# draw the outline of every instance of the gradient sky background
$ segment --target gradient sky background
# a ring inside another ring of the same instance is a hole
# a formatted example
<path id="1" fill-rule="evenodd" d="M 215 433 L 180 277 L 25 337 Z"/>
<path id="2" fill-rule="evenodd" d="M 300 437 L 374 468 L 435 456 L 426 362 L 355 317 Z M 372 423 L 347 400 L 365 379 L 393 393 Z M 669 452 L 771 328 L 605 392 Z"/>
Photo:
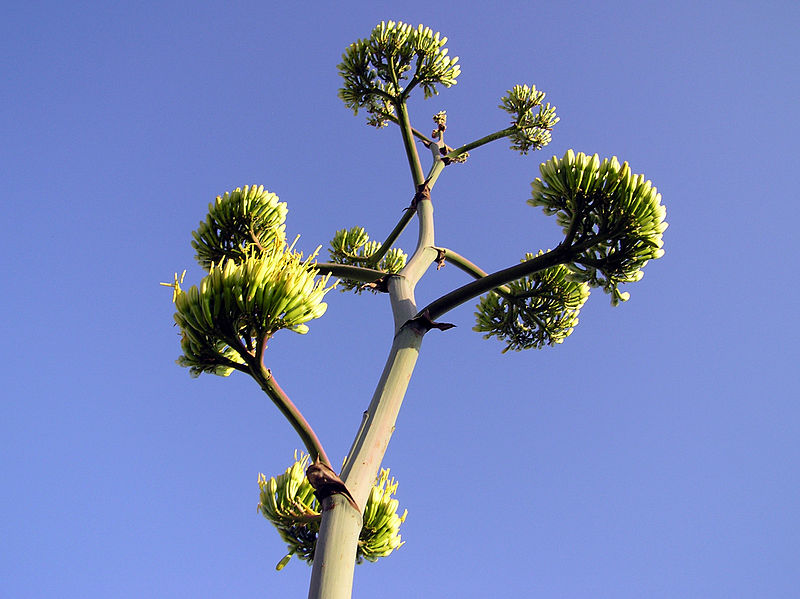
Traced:
<path id="1" fill-rule="evenodd" d="M 6 2 L 0 10 L 0 175 L 3 191 L 3 397 L 0 421 L 0 597 L 305 597 L 310 569 L 298 560 L 275 572 L 286 547 L 257 511 L 257 473 L 282 473 L 299 443 L 273 406 L 245 376 L 192 378 L 174 363 L 180 349 L 169 290 L 157 285 L 187 267 L 187 284 L 200 281 L 189 237 L 215 195 L 245 184 L 263 184 L 289 204 L 288 232 L 305 252 L 329 241 L 334 230 L 359 224 L 381 239 L 411 200 L 411 181 L 396 128 L 374 131 L 342 106 L 336 67 L 345 48 L 385 18 L 425 24 L 446 35 L 463 68 L 457 85 L 431 100 L 414 97 L 412 122 L 425 131 L 434 112 L 448 110 L 448 143 L 457 146 L 507 125 L 498 100 L 515 83 L 535 83 L 562 117 L 549 148 L 523 158 L 502 141 L 475 151 L 467 164 L 448 167 L 434 191 L 438 241 L 492 271 L 560 241 L 556 222 L 524 204 L 541 162 L 569 148 L 627 160 L 657 185 L 669 212 L 663 259 L 650 263 L 627 304 L 615 309 L 595 290 L 573 335 L 560 347 L 501 356 L 502 344 L 473 332 L 473 301 L 447 316 L 458 328 L 428 335 L 385 462 L 400 481 L 398 497 L 410 514 L 401 531 L 407 545 L 386 560 L 357 567 L 354 597 L 449 597 L 670 598 L 796 597 L 800 586 L 800 407 L 798 403 L 797 147 L 800 88 L 800 9 L 796 2 L 506 2 L 305 3 L 165 1 L 156 3 Z M 390 346 L 392 327 L 387 297 L 332 293 L 327 314 L 304 337 L 283 332 L 271 343 L 267 364 L 308 417 L 336 462 L 347 453 Z M 416 295 L 423 304 L 468 279 L 452 266 L 424 278 Z M 407 248 L 417 239 L 413 227 L 401 240 Z"/>

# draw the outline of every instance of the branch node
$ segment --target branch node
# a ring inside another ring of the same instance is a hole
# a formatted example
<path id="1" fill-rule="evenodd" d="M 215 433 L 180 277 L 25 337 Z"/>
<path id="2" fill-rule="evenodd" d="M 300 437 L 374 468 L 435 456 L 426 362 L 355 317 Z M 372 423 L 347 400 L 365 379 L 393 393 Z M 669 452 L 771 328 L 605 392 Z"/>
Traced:
<path id="1" fill-rule="evenodd" d="M 338 494 L 345 496 L 353 508 L 360 514 L 361 510 L 342 480 L 333 470 L 330 465 L 323 461 L 318 455 L 317 458 L 306 470 L 306 476 L 309 482 L 314 489 L 314 493 L 321 505 L 325 498 Z"/>
<path id="2" fill-rule="evenodd" d="M 386 275 L 374 281 L 366 283 L 359 288 L 362 290 L 371 290 L 384 293 L 389 293 L 388 284 L 388 279 L 393 276 L 398 276 L 395 274 L 386 274 Z"/>
<path id="3" fill-rule="evenodd" d="M 431 201 L 430 189 L 427 183 L 428 182 L 424 182 L 417 187 L 417 191 L 412 199 L 411 204 L 409 209 L 415 210 L 417 206 L 418 202 L 425 200 Z"/>
<path id="4" fill-rule="evenodd" d="M 431 318 L 428 310 L 425 310 L 420 314 L 409 320 L 406 324 L 407 324 L 416 330 L 421 334 L 423 334 L 434 328 L 443 331 L 457 326 L 451 323 L 444 323 L 434 322 Z"/>
<path id="5" fill-rule="evenodd" d="M 437 256 L 435 260 L 437 267 L 437 271 L 444 267 L 446 264 L 446 250 L 442 248 L 434 248 L 437 252 Z"/>

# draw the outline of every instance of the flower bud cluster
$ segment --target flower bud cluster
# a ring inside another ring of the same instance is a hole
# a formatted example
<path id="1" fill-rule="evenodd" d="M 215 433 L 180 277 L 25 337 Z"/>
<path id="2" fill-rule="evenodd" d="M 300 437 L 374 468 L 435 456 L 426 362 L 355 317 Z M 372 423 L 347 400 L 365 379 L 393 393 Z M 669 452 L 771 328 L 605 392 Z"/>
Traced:
<path id="1" fill-rule="evenodd" d="M 288 553 L 278 564 L 277 569 L 282 569 L 294 554 L 310 564 L 313 560 L 321 516 L 320 506 L 313 489 L 304 473 L 311 460 L 308 455 L 295 453 L 295 462 L 281 475 L 267 479 L 263 474 L 259 474 L 258 483 L 260 491 L 258 509 L 261 514 L 276 527 L 283 541 L 287 543 Z M 363 522 L 357 549 L 357 562 L 362 563 L 365 559 L 372 562 L 388 555 L 403 544 L 398 530 L 408 514 L 397 515 L 399 503 L 393 496 L 396 492 L 398 484 L 394 479 L 389 479 L 389 470 L 381 470 L 378 480 L 371 490 L 364 509 Z"/>
<path id="2" fill-rule="evenodd" d="M 258 483 L 260 491 L 258 509 L 261 514 L 276 527 L 283 541 L 287 543 L 289 551 L 288 556 L 277 565 L 280 570 L 292 555 L 297 555 L 300 559 L 312 563 L 319 527 L 321 511 L 312 486 L 305 477 L 305 471 L 311 460 L 307 454 L 301 454 L 299 460 L 295 451 L 295 462 L 281 475 L 267 479 L 263 474 L 259 474 Z"/>
<path id="3" fill-rule="evenodd" d="M 254 361 L 273 334 L 283 328 L 302 334 L 308 331 L 307 322 L 324 314 L 327 306 L 321 299 L 333 287 L 326 287 L 329 276 L 320 277 L 312 262 L 317 252 L 305 259 L 286 244 L 283 224 L 287 209 L 275 195 L 255 187 L 246 187 L 220 197 L 209 208 L 209 215 L 194 234 L 198 262 L 209 270 L 198 286 L 183 290 L 177 276 L 174 285 L 175 320 L 181 331 L 183 355 L 177 361 L 179 365 L 189 367 L 193 377 L 205 372 L 226 376 L 235 369 L 244 370 L 256 365 Z"/>
<path id="4" fill-rule="evenodd" d="M 331 262 L 356 266 L 365 266 L 371 263 L 370 259 L 383 245 L 377 241 L 371 241 L 368 234 L 362 227 L 357 226 L 348 230 L 344 229 L 337 231 L 330 243 L 329 253 Z M 399 272 L 406 264 L 407 254 L 398 248 L 391 248 L 373 267 L 387 274 L 393 274 Z M 359 294 L 365 287 L 361 282 L 348 279 L 340 279 L 341 291 L 355 290 Z M 366 287 L 373 291 L 373 287 Z"/>
<path id="5" fill-rule="evenodd" d="M 503 296 L 494 291 L 481 298 L 476 315 L 477 323 L 473 330 L 485 333 L 484 338 L 495 337 L 507 343 L 503 353 L 511 350 L 517 351 L 562 343 L 578 323 L 578 315 L 590 292 L 589 286 L 585 283 L 572 280 L 570 270 L 561 264 L 508 283 L 509 294 Z M 524 262 L 535 257 L 532 253 L 527 253 Z"/>
<path id="6" fill-rule="evenodd" d="M 376 485 L 372 487 L 364 511 L 362 529 L 359 540 L 357 558 L 360 564 L 361 558 L 374 562 L 379 558 L 387 556 L 404 543 L 399 533 L 399 528 L 406 518 L 408 510 L 404 510 L 403 515 L 398 515 L 399 501 L 393 498 L 399 484 L 393 478 L 389 480 L 389 469 L 382 469 L 378 478 Z"/>
<path id="7" fill-rule="evenodd" d="M 220 196 L 210 204 L 207 217 L 193 233 L 192 247 L 197 251 L 196 258 L 204 269 L 209 270 L 212 264 L 220 264 L 226 259 L 232 259 L 238 262 L 244 259 L 249 247 L 253 245 L 264 248 L 271 246 L 275 240 L 285 241 L 285 220 L 288 210 L 285 202 L 280 202 L 277 195 L 266 190 L 261 186 L 246 186 Z"/>
<path id="8" fill-rule="evenodd" d="M 628 299 L 630 294 L 619 291 L 618 284 L 639 281 L 643 275 L 642 269 L 649 260 L 661 257 L 664 253 L 662 236 L 668 225 L 665 221 L 666 209 L 661 203 L 661 196 L 651 182 L 642 175 L 634 175 L 627 162 L 620 164 L 616 157 L 601 161 L 597 155 L 589 156 L 569 149 L 561 159 L 554 157 L 540 166 L 541 177 L 532 182 L 532 197 L 528 201 L 529 205 L 542 207 L 546 214 L 554 215 L 573 245 L 582 251 L 570 266 L 574 278 L 603 289 L 611 295 L 613 306 Z"/>
<path id="9" fill-rule="evenodd" d="M 426 99 L 438 93 L 436 86 L 440 84 L 446 87 L 454 85 L 460 72 L 457 57 L 450 57 L 444 45 L 448 39 L 421 25 L 416 28 L 403 22 L 383 21 L 372 31 L 370 37 L 351 44 L 345 52 L 338 67 L 340 74 L 344 80 L 344 85 L 339 91 L 339 96 L 355 114 L 363 107 L 370 114 L 369 123 L 380 127 L 385 121 L 384 115 L 391 113 L 394 104 L 403 100 L 414 86 L 421 85 Z"/>
<path id="10" fill-rule="evenodd" d="M 556 109 L 548 103 L 542 106 L 546 93 L 536 89 L 535 85 L 516 85 L 502 98 L 499 107 L 513 116 L 512 125 L 516 130 L 510 137 L 512 149 L 524 154 L 532 150 L 539 150 L 551 141 L 551 130 L 560 119 L 556 115 Z"/>

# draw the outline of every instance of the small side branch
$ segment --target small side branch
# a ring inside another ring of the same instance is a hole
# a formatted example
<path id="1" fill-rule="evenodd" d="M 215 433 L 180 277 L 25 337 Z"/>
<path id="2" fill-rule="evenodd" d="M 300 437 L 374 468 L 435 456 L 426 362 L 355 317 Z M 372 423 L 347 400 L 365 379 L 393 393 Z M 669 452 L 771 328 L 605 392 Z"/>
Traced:
<path id="1" fill-rule="evenodd" d="M 442 260 L 452 264 L 458 268 L 476 279 L 481 279 L 490 275 L 488 273 L 458 253 L 448 248 L 436 248 Z M 501 285 L 494 289 L 497 292 L 508 299 L 513 299 L 515 296 L 507 286 Z"/>
<path id="2" fill-rule="evenodd" d="M 394 228 L 383 242 L 378 250 L 367 260 L 367 265 L 375 267 L 391 248 L 391 247 L 413 218 L 415 214 L 415 206 L 413 205 L 405 209 L 402 216 Z"/>
<path id="3" fill-rule="evenodd" d="M 418 139 L 427 147 L 434 143 L 431 139 L 421 132 L 415 128 L 411 127 L 411 131 L 414 137 Z M 379 111 L 379 116 L 396 124 L 400 125 L 399 119 L 394 115 L 383 111 Z"/>
<path id="4" fill-rule="evenodd" d="M 513 134 L 517 129 L 514 125 L 505 129 L 496 132 L 464 145 L 449 152 L 445 155 L 445 158 L 451 160 L 461 155 L 474 149 L 487 144 L 493 141 L 507 137 Z"/>

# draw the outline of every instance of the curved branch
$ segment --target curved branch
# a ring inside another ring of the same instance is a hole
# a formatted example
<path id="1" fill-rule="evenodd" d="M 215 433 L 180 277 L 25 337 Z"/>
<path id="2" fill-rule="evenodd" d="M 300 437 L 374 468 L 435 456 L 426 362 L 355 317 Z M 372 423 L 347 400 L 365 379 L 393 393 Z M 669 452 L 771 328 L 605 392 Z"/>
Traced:
<path id="1" fill-rule="evenodd" d="M 257 366 L 251 369 L 250 374 L 257 382 L 290 423 L 300 437 L 313 460 L 319 459 L 330 466 L 330 461 L 319 439 L 309 423 L 284 391 L 278 384 L 271 372 L 259 363 Z"/>
<path id="2" fill-rule="evenodd" d="M 571 262 L 574 255 L 572 250 L 560 245 L 554 249 L 521 263 L 488 275 L 465 285 L 435 300 L 417 313 L 421 315 L 427 311 L 431 319 L 435 320 L 450 310 L 486 292 L 512 281 L 556 265 Z"/>

